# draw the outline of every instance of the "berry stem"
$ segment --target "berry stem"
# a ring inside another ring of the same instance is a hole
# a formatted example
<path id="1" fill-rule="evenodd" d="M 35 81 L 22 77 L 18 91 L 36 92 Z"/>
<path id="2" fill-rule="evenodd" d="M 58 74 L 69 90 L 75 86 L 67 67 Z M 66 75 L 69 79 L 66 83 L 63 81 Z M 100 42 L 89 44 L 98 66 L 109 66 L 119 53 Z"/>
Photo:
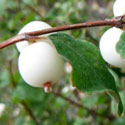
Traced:
<path id="1" fill-rule="evenodd" d="M 18 35 L 7 40 L 1 43 L 0 44 L 0 49 L 4 48 L 11 45 L 24 40 L 37 40 L 41 38 L 37 36 L 40 35 L 56 32 L 69 30 L 73 30 L 77 29 L 95 27 L 106 26 L 110 26 L 119 28 L 123 28 L 125 24 L 125 15 L 123 16 L 116 17 L 112 19 L 103 20 L 99 21 L 88 22 L 76 24 L 72 24 L 68 25 L 60 26 L 52 28 L 49 28 L 42 30 L 30 32 L 23 34 Z"/>

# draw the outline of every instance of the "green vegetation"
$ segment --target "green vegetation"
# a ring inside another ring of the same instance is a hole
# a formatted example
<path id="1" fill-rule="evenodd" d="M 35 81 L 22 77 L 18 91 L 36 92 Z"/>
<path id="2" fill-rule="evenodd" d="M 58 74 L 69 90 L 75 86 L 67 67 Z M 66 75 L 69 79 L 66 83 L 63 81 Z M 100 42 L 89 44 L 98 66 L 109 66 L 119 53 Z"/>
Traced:
<path id="1" fill-rule="evenodd" d="M 53 92 L 51 93 L 45 93 L 43 89 L 37 88 L 32 87 L 26 84 L 22 79 L 18 71 L 17 65 L 17 61 L 19 53 L 16 49 L 15 45 L 13 45 L 0 50 L 0 107 L 4 107 L 2 112 L 0 109 L 0 125 L 37 125 L 37 121 L 41 125 L 107 125 L 124 125 L 125 121 L 125 108 L 123 110 L 122 116 L 118 117 L 117 112 L 117 102 L 110 96 L 105 92 L 83 93 L 87 90 L 84 85 L 82 89 L 77 83 L 74 83 L 82 92 L 72 88 L 71 85 L 71 75 L 69 74 L 64 77 L 58 84 L 54 85 Z M 114 0 L 92 0 L 58 0 L 60 1 L 52 0 L 0 0 L 0 42 L 1 42 L 16 35 L 23 26 L 29 22 L 35 20 L 40 20 L 49 23 L 52 27 L 68 24 L 78 23 L 87 21 L 100 20 L 113 17 L 112 8 Z M 80 40 L 76 41 L 80 47 L 84 44 L 81 41 L 85 40 L 91 42 L 89 47 L 87 43 L 85 50 L 87 49 L 97 55 L 93 59 L 91 53 L 89 58 L 87 55 L 84 55 L 87 60 L 91 58 L 90 63 L 94 68 L 98 70 L 97 74 L 101 77 L 106 76 L 104 82 L 100 77 L 100 83 L 104 84 L 105 81 L 108 81 L 108 77 L 110 77 L 110 86 L 108 82 L 105 86 L 100 86 L 95 80 L 93 82 L 95 86 L 90 86 L 89 81 L 92 85 L 92 81 L 91 77 L 93 78 L 92 72 L 88 70 L 87 73 L 90 74 L 90 79 L 88 78 L 87 84 L 89 84 L 91 91 L 97 90 L 93 88 L 98 86 L 98 90 L 103 90 L 106 88 L 110 89 L 114 86 L 115 93 L 116 91 L 115 85 L 111 75 L 106 75 L 109 73 L 107 69 L 102 66 L 103 72 L 101 75 L 99 66 L 101 62 L 104 66 L 104 62 L 100 56 L 98 49 L 99 41 L 101 36 L 108 27 L 99 28 L 83 29 L 68 31 L 63 32 L 71 35 L 75 38 Z M 109 69 L 114 78 L 124 107 L 125 107 L 125 75 L 125 71 L 117 68 L 111 67 L 105 64 Z M 61 50 L 62 45 L 64 49 L 67 49 L 63 42 L 61 46 L 57 43 L 58 39 L 52 35 L 50 37 L 52 40 L 55 39 L 54 43 L 61 54 L 70 60 L 68 51 Z M 121 44 L 117 47 L 119 53 L 124 53 L 119 50 L 119 46 L 123 45 L 122 40 L 123 37 L 121 37 Z M 94 65 L 93 60 L 102 60 Z M 77 80 L 80 76 L 73 78 L 73 80 Z M 74 72 L 75 76 L 80 75 Z M 80 51 L 77 47 L 75 51 Z M 76 68 L 75 64 L 72 65 Z M 81 68 L 86 69 L 84 66 Z M 71 44 L 72 47 L 75 44 Z M 80 69 L 79 65 L 78 63 L 79 71 Z M 91 50 L 92 47 L 94 51 Z M 125 55 L 120 55 L 123 57 Z M 95 44 L 96 46 L 92 45 Z M 93 75 L 97 76 L 96 74 Z"/>

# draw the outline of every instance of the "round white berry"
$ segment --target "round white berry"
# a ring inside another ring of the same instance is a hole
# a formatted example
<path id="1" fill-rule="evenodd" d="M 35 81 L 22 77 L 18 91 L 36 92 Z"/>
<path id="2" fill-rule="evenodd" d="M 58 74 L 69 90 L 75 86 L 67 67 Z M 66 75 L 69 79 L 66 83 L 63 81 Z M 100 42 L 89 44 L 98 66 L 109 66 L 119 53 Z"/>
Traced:
<path id="1" fill-rule="evenodd" d="M 125 15 L 125 0 L 116 0 L 113 7 L 114 16 L 120 16 Z"/>
<path id="2" fill-rule="evenodd" d="M 110 64 L 117 67 L 122 68 L 124 68 L 125 66 L 125 59 L 122 59 L 118 53 L 117 53 L 116 49 L 116 45 L 119 40 L 121 35 L 123 31 L 120 29 L 114 27 L 112 28 L 111 28 L 105 32 L 101 38 L 100 43 L 100 48 L 101 54 L 104 60 Z"/>
<path id="3" fill-rule="evenodd" d="M 37 42 L 33 44 L 32 44 L 25 48 L 23 50 L 20 54 L 18 61 L 18 68 L 21 75 L 25 82 L 32 86 L 37 87 L 44 87 L 42 86 L 46 83 L 54 83 L 56 82 L 63 76 L 64 72 L 64 62 L 61 56 L 57 53 L 56 49 L 52 47 L 49 43 L 43 42 Z"/>
<path id="4" fill-rule="evenodd" d="M 41 30 L 48 28 L 51 28 L 51 26 L 44 22 L 40 21 L 33 21 L 27 24 L 20 30 L 18 34 L 27 33 L 25 32 L 30 32 L 34 31 Z M 16 42 L 16 46 L 20 53 L 25 47 L 27 47 L 29 45 L 28 41 L 24 40 L 26 41 L 21 42 L 23 41 L 21 41 L 17 43 Z M 49 34 L 46 34 L 41 36 L 45 36 L 44 37 L 48 35 Z M 46 42 L 50 42 L 49 38 L 47 41 L 46 39 Z"/>

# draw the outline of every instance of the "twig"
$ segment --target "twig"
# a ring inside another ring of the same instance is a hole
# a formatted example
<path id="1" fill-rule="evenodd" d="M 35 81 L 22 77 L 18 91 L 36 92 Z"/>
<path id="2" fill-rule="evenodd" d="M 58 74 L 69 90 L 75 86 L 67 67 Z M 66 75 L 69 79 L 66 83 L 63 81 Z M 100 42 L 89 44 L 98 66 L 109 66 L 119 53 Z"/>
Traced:
<path id="1" fill-rule="evenodd" d="M 10 60 L 9 63 L 9 67 L 8 68 L 10 75 L 10 80 L 13 88 L 16 88 L 16 84 L 14 80 L 12 69 L 12 60 Z"/>
<path id="2" fill-rule="evenodd" d="M 42 18 L 43 18 L 42 14 L 36 9 L 34 8 L 36 7 L 33 7 L 30 5 L 26 3 L 25 3 L 28 8 L 33 12 L 34 12 Z"/>
<path id="3" fill-rule="evenodd" d="M 54 95 L 63 99 L 69 103 L 79 108 L 85 109 L 87 111 L 91 114 L 94 119 L 96 117 L 94 116 L 99 116 L 109 119 L 111 121 L 115 119 L 115 116 L 110 114 L 106 116 L 105 116 L 101 114 L 100 114 L 94 110 L 90 109 L 79 103 L 74 101 L 74 100 L 71 99 L 62 95 L 62 94 L 58 92 L 52 91 L 52 95 L 53 93 Z"/>
<path id="4" fill-rule="evenodd" d="M 32 36 L 25 34 L 21 34 L 19 35 L 18 35 L 7 40 L 1 43 L 0 44 L 0 49 L 4 48 L 11 45 L 24 40 L 37 40 L 41 38 L 37 36 Z"/>
<path id="5" fill-rule="evenodd" d="M 1 43 L 0 44 L 0 49 L 4 48 L 8 46 L 24 40 L 30 40 L 28 39 L 32 40 L 39 39 L 38 35 L 42 35 L 44 34 L 56 32 L 70 30 L 78 29 L 83 28 L 97 27 L 102 26 L 112 26 L 120 28 L 124 28 L 123 27 L 125 24 L 125 15 L 123 16 L 122 16 L 111 19 L 101 21 L 89 22 L 76 24 L 72 24 L 68 25 L 55 27 L 53 28 L 49 28 L 42 30 L 30 32 L 28 32 L 24 34 L 18 35 L 5 41 Z"/>
<path id="6" fill-rule="evenodd" d="M 77 106 L 75 107 L 83 108 L 89 112 L 91 112 L 90 109 L 89 109 L 86 107 L 85 107 L 81 104 L 74 101 L 69 98 L 64 96 L 60 93 L 58 92 L 52 91 L 52 92 L 54 95 L 62 98 L 71 104 Z"/>
<path id="7" fill-rule="evenodd" d="M 36 125 L 42 125 L 42 123 L 39 124 L 37 120 L 32 111 L 25 102 L 26 101 L 22 100 L 21 103 L 25 109 L 28 113 L 29 115 L 32 119 Z"/>
<path id="8" fill-rule="evenodd" d="M 36 118 L 32 111 L 25 102 L 26 101 L 22 100 L 21 103 L 22 104 L 24 108 L 27 112 L 36 125 L 43 125 L 41 124 L 43 123 L 39 124 L 39 123 Z M 14 89 L 15 87 L 16 89 L 16 84 L 13 77 L 12 68 L 12 61 L 13 60 L 9 61 L 9 69 L 10 75 L 11 83 Z"/>

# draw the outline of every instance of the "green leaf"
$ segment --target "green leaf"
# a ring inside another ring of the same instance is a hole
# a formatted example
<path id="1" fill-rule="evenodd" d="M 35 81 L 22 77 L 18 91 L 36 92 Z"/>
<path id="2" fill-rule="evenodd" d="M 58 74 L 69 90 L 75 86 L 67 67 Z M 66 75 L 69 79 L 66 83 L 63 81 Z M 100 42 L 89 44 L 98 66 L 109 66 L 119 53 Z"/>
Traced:
<path id="1" fill-rule="evenodd" d="M 121 58 L 125 58 L 125 33 L 124 31 L 120 37 L 120 39 L 116 46 L 116 49 L 119 54 L 120 54 Z"/>
<path id="2" fill-rule="evenodd" d="M 110 68 L 108 69 L 109 71 L 112 75 L 113 76 L 117 87 L 121 87 L 121 82 L 119 78 L 118 74 L 111 69 Z"/>
<path id="3" fill-rule="evenodd" d="M 87 92 L 104 91 L 108 90 L 113 93 L 119 104 L 118 105 L 119 112 L 117 113 L 121 114 L 123 110 L 123 106 L 119 95 L 116 87 L 114 79 L 110 73 L 105 65 L 105 63 L 102 58 L 101 59 L 100 53 L 97 47 L 91 43 L 84 41 L 80 40 L 76 40 L 70 36 L 66 34 L 62 34 L 61 33 L 57 34 L 54 34 L 49 36 L 50 40 L 51 39 L 55 46 L 59 54 L 63 56 L 72 66 L 73 67 L 72 78 L 73 86 L 76 86 L 80 91 Z"/>

